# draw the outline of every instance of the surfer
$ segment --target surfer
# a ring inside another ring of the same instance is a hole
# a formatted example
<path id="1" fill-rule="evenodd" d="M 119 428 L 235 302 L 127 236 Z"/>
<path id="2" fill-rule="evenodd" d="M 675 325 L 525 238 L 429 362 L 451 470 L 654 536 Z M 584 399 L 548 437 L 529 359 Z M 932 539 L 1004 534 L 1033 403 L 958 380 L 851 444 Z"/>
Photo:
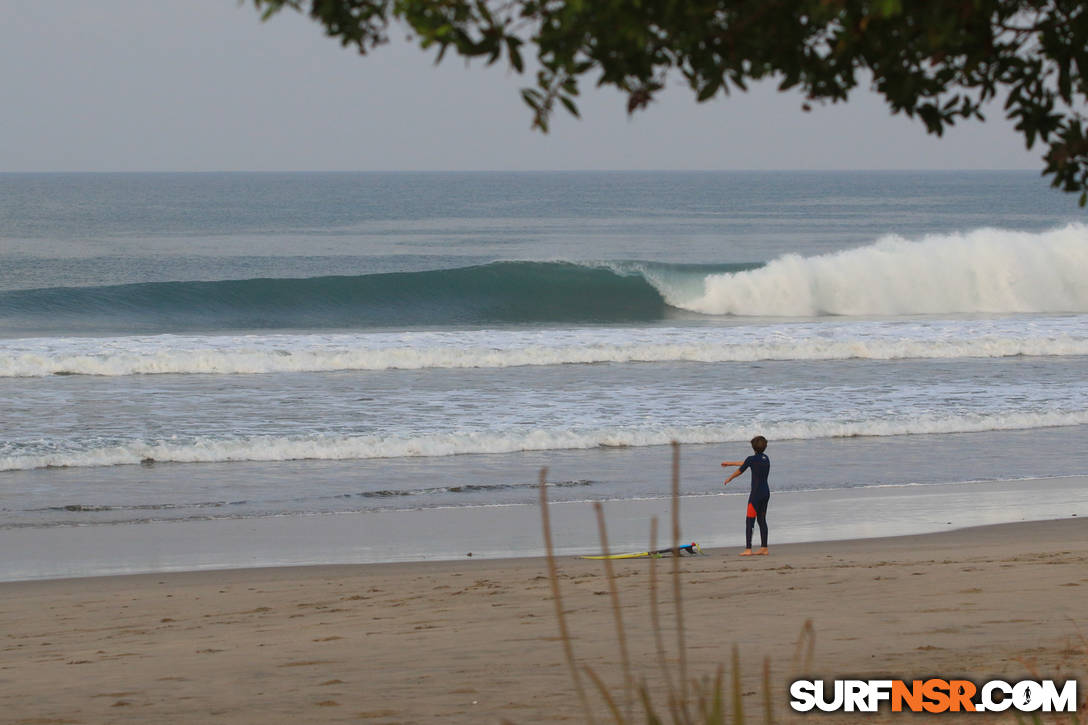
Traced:
<path id="1" fill-rule="evenodd" d="M 723 467 L 739 466 L 738 470 L 731 474 L 725 481 L 724 486 L 746 471 L 751 469 L 751 488 L 747 506 L 746 523 L 746 550 L 739 555 L 744 556 L 752 556 L 752 538 L 754 525 L 758 519 L 761 541 L 761 546 L 756 555 L 768 555 L 768 529 L 766 519 L 766 514 L 770 496 L 768 477 L 770 465 L 769 459 L 764 452 L 768 442 L 764 436 L 757 436 L 750 441 L 754 454 L 742 461 L 721 463 Z"/>

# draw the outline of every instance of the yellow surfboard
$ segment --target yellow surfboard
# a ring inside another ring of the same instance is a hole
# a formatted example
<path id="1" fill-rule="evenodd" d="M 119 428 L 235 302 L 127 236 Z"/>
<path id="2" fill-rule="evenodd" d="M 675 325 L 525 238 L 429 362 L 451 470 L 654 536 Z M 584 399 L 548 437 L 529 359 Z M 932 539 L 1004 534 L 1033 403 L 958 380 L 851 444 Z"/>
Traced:
<path id="1" fill-rule="evenodd" d="M 605 555 L 590 555 L 578 557 L 584 559 L 598 560 L 609 559 L 625 559 L 659 557 L 672 554 L 673 548 L 670 547 L 662 549 L 651 551 Z M 694 541 L 693 543 L 677 547 L 680 554 L 699 555 L 703 553 L 700 547 Z"/>

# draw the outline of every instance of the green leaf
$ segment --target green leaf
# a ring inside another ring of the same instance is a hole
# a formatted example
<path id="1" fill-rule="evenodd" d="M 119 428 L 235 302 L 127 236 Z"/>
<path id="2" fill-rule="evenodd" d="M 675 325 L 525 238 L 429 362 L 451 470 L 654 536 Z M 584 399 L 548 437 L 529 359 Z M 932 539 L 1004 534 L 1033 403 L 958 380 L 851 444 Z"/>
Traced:
<path id="1" fill-rule="evenodd" d="M 519 74 L 524 72 L 524 64 L 518 46 L 520 43 L 517 38 L 507 36 L 506 41 L 508 54 L 510 62 L 513 67 Z"/>
<path id="2" fill-rule="evenodd" d="M 580 114 L 574 101 L 569 96 L 560 96 L 559 99 L 568 112 L 577 118 L 580 118 Z"/>
<path id="3" fill-rule="evenodd" d="M 716 82 L 712 82 L 705 85 L 699 92 L 697 98 L 697 102 L 705 102 L 714 96 L 720 87 L 720 83 Z"/>

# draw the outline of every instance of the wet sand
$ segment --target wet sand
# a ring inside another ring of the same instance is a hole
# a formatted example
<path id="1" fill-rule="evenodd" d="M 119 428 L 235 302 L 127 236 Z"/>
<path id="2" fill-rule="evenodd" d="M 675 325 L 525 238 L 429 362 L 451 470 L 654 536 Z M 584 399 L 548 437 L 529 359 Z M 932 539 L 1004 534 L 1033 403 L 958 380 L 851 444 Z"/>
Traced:
<path id="1" fill-rule="evenodd" d="M 11 723 L 133 723 L 520 722 L 584 721 L 560 643 L 544 560 L 517 559 L 249 569 L 0 583 L 4 630 L 0 668 L 0 713 Z M 680 560 L 688 672 L 697 679 L 730 662 L 733 644 L 740 652 L 745 708 L 759 721 L 763 692 L 759 676 L 765 656 L 771 660 L 771 701 L 780 720 L 788 716 L 786 686 L 796 667 L 799 635 L 809 619 L 816 636 L 808 675 L 878 677 L 966 676 L 971 679 L 1080 676 L 1083 695 L 1088 654 L 1081 632 L 1088 633 L 1088 519 L 1080 518 L 1007 524 L 923 535 L 775 546 L 770 557 L 739 558 L 732 548 Z M 622 701 L 622 674 L 607 580 L 602 563 L 564 556 L 559 559 L 562 594 L 578 662 L 593 667 Z M 669 668 L 675 677 L 678 664 L 670 559 L 614 562 L 635 678 L 646 678 L 659 705 L 664 691 L 650 624 L 649 576 L 656 569 Z M 608 715 L 600 697 L 590 691 L 590 703 L 600 721 Z M 844 717 L 820 716 L 825 724 Z"/>
<path id="2" fill-rule="evenodd" d="M 535 505 L 445 507 L 335 514 L 154 522 L 134 524 L 0 528 L 0 581 L 214 569 L 449 560 L 464 560 L 469 551 L 476 558 L 524 558 L 544 555 L 539 508 Z M 884 486 L 773 492 L 769 516 L 773 543 L 779 544 L 919 534 L 994 524 L 1088 516 L 1088 475 L 1020 480 Z M 681 497 L 682 535 L 706 548 L 731 546 L 742 540 L 748 488 L 746 483 L 727 493 Z M 609 501 L 605 505 L 610 540 L 619 549 L 641 550 L 647 547 L 651 518 L 671 521 L 671 500 L 666 497 Z M 556 551 L 568 555 L 592 552 L 598 545 L 597 525 L 592 505 L 581 501 L 550 504 Z"/>

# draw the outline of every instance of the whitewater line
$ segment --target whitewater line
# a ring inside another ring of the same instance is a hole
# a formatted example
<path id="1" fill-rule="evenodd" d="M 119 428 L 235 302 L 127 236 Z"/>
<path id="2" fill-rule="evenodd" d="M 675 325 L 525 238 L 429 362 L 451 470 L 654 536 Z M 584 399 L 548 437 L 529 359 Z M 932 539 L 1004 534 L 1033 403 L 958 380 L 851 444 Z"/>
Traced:
<path id="1" fill-rule="evenodd" d="M 1088 312 L 1088 225 L 1071 224 L 1063 228 L 1037 233 L 981 228 L 965 234 L 930 235 L 916 242 L 892 235 L 868 246 L 811 257 L 788 254 L 754 270 L 706 275 L 701 292 L 696 294 L 661 283 L 656 284 L 668 304 L 704 314 L 744 316 L 899 315 L 978 313 Z"/>
<path id="2" fill-rule="evenodd" d="M 754 331 L 743 327 L 708 329 L 579 330 L 554 333 L 552 341 L 541 341 L 542 334 L 472 333 L 425 336 L 409 341 L 364 335 L 336 338 L 322 336 L 213 338 L 133 338 L 21 341 L 0 341 L 0 379 L 57 375 L 121 376 L 167 374 L 251 374 L 308 372 L 491 368 L 609 363 L 805 361 L 997 358 L 1024 356 L 1088 356 L 1088 327 L 1083 320 L 1067 319 L 1048 325 L 1040 322 L 999 325 L 976 323 L 948 323 L 904 329 L 900 326 L 873 324 L 841 327 L 773 326 Z"/>
<path id="3" fill-rule="evenodd" d="M 1004 413 L 882 419 L 863 421 L 796 421 L 695 427 L 667 426 L 658 429 L 604 428 L 585 430 L 533 430 L 509 432 L 474 431 L 424 435 L 415 437 L 389 436 L 336 436 L 216 438 L 197 438 L 184 442 L 140 441 L 88 450 L 56 451 L 0 456 L 0 471 L 27 470 L 54 467 L 98 467 L 147 463 L 213 463 L 238 461 L 341 460 L 427 457 L 620 447 L 664 446 L 674 440 L 687 444 L 702 444 L 745 441 L 757 432 L 778 440 L 791 440 L 980 432 L 1088 425 L 1088 410 L 1040 413 Z"/>

